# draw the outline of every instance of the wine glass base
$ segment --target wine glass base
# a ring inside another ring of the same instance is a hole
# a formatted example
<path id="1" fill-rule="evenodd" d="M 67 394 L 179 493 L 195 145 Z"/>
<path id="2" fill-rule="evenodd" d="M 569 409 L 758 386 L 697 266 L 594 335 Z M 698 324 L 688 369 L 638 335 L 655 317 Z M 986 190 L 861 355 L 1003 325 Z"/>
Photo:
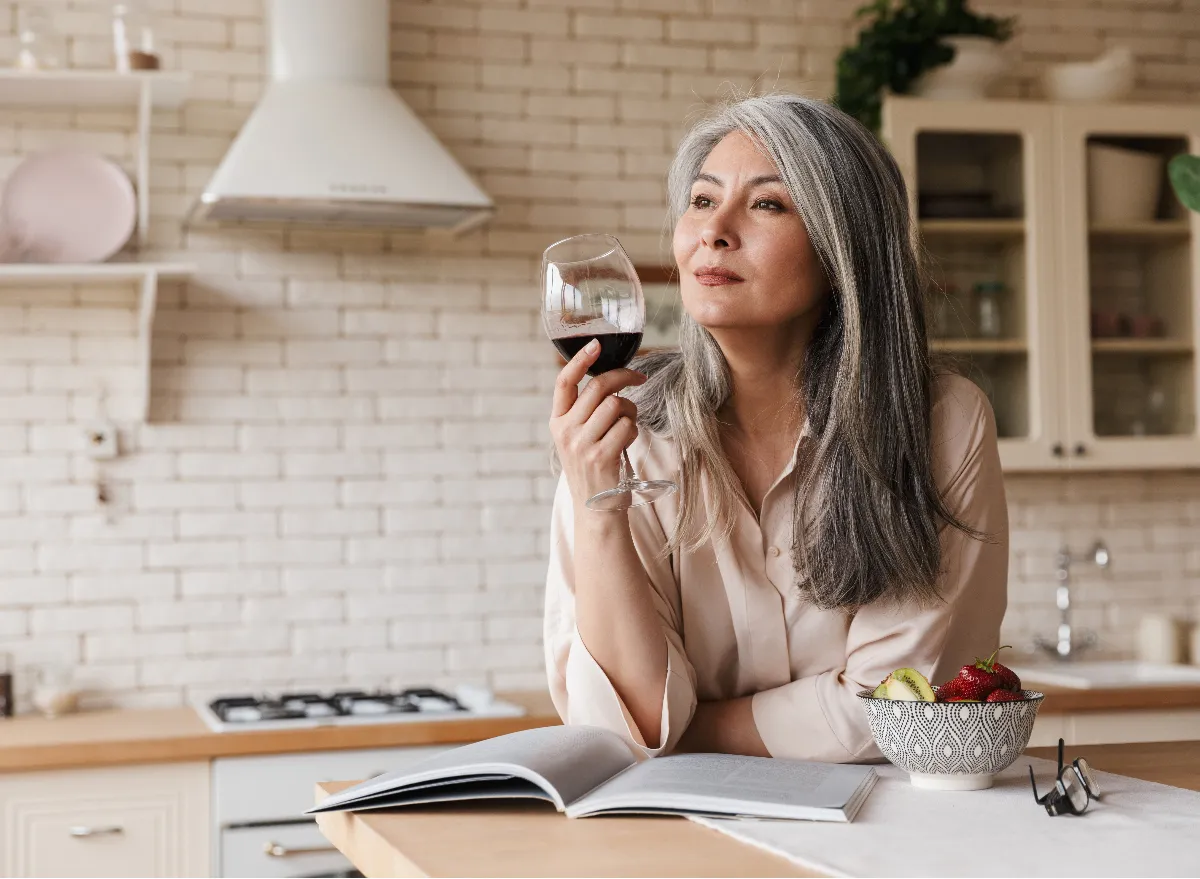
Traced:
<path id="1" fill-rule="evenodd" d="M 651 503 L 676 491 L 678 487 L 674 482 L 663 480 L 626 480 L 613 489 L 596 494 L 586 501 L 586 506 L 590 509 L 598 511 L 621 511 Z"/>

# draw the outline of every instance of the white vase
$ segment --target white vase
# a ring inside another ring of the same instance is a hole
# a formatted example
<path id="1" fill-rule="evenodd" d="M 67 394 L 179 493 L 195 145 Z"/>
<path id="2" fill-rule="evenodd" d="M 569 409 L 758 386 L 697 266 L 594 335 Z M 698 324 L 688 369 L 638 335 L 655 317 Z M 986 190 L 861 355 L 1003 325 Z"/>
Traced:
<path id="1" fill-rule="evenodd" d="M 1165 176 L 1163 172 L 1165 157 L 1160 154 L 1094 143 L 1087 146 L 1088 215 L 1091 224 L 1114 224 L 1149 221 L 1154 219 Z"/>
<path id="2" fill-rule="evenodd" d="M 955 48 L 955 55 L 950 62 L 927 71 L 915 80 L 910 86 L 909 93 L 924 98 L 958 100 L 968 100 L 986 98 L 988 90 L 1009 66 L 998 41 L 985 37 L 973 35 L 946 36 L 940 41 Z"/>

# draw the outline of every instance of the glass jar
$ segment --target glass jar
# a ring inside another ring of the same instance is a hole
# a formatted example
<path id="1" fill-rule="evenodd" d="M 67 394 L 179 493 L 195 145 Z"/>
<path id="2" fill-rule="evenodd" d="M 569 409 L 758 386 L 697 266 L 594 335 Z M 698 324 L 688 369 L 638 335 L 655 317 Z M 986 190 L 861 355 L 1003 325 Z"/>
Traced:
<path id="1" fill-rule="evenodd" d="M 18 48 L 14 67 L 28 71 L 60 69 L 66 66 L 66 41 L 56 30 L 50 10 L 43 5 L 31 4 L 18 8 L 17 27 Z"/>
<path id="2" fill-rule="evenodd" d="M 994 339 L 1002 337 L 1003 331 L 1001 309 L 1002 304 L 1001 300 L 1005 288 L 1002 281 L 982 281 L 976 283 L 973 288 L 975 303 L 977 333 L 980 338 Z"/>

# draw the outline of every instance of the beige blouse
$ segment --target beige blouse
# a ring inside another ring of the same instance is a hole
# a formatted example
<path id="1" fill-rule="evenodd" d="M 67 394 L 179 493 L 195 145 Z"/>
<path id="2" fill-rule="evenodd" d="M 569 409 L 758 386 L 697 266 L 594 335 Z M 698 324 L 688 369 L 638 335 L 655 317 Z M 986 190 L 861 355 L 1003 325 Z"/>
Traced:
<path id="1" fill-rule="evenodd" d="M 966 379 L 950 375 L 937 380 L 932 418 L 935 478 L 949 506 L 963 522 L 992 536 L 989 541 L 974 540 L 953 527 L 942 527 L 943 572 L 938 584 L 945 601 L 929 609 L 868 606 L 853 614 L 818 609 L 799 595 L 790 556 L 796 455 L 765 496 L 759 519 L 745 503 L 730 538 L 710 540 L 697 551 L 661 555 L 678 513 L 678 494 L 629 511 L 632 537 L 648 578 L 668 646 L 668 669 L 661 719 L 662 746 L 650 749 L 606 675 L 581 641 L 574 622 L 573 507 L 565 479 L 560 479 L 553 511 L 544 631 L 549 684 L 555 706 L 565 723 L 597 725 L 614 731 L 649 756 L 671 752 L 691 720 L 697 701 L 724 700 L 751 694 L 753 718 L 762 740 L 772 756 L 840 762 L 880 760 L 856 692 L 876 685 L 895 667 L 915 667 L 937 684 L 955 674 L 961 665 L 995 650 L 1006 605 L 1008 519 L 993 414 L 983 392 Z M 677 478 L 678 460 L 673 442 L 644 431 L 629 451 L 636 470 L 644 479 Z"/>

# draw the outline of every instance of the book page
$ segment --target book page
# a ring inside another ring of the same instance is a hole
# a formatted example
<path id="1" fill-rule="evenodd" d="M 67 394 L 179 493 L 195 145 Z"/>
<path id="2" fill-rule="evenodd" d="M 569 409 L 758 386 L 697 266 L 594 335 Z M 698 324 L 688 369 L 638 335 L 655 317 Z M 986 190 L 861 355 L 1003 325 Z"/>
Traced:
<path id="1" fill-rule="evenodd" d="M 308 812 L 354 807 L 358 801 L 377 801 L 386 794 L 390 802 L 398 803 L 405 791 L 411 789 L 415 796 L 430 783 L 447 780 L 484 781 L 490 777 L 510 776 L 531 782 L 544 790 L 560 809 L 636 762 L 631 751 L 619 736 L 602 728 L 586 726 L 555 726 L 522 731 L 455 748 L 397 772 L 387 773 L 332 795 Z M 462 799 L 470 799 L 470 785 L 465 783 L 456 789 Z"/>
<path id="2" fill-rule="evenodd" d="M 828 820 L 846 820 L 845 807 L 852 802 L 857 792 L 874 777 L 872 767 L 718 754 L 684 754 L 658 758 L 636 765 L 567 809 L 570 816 L 620 809 L 673 810 L 683 813 L 734 814 L 767 817 L 822 817 L 820 813 L 829 811 Z"/>

